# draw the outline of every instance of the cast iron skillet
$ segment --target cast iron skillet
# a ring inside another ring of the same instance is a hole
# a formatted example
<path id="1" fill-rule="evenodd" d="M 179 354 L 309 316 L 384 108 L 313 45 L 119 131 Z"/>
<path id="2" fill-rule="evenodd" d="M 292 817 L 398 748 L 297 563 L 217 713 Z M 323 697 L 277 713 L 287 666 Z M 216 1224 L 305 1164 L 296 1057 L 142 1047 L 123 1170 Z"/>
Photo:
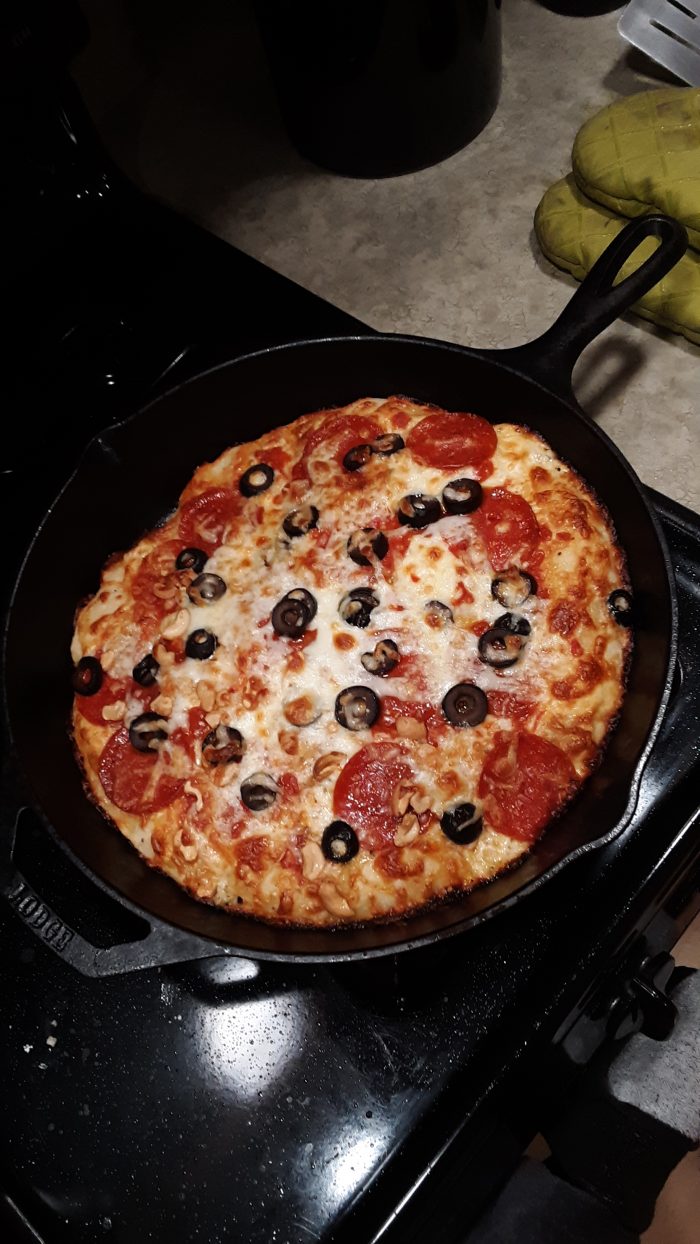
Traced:
<path id="1" fill-rule="evenodd" d="M 552 328 L 536 341 L 514 350 L 478 351 L 428 340 L 390 335 L 305 341 L 263 351 L 223 365 L 166 394 L 143 411 L 95 439 L 45 519 L 31 547 L 16 584 L 6 634 L 6 708 L 16 756 L 35 804 L 56 838 L 94 881 L 151 922 L 151 935 L 130 955 L 86 951 L 76 934 L 65 954 L 86 971 L 104 973 L 150 962 L 232 953 L 261 958 L 312 961 L 358 958 L 406 949 L 459 933 L 521 899 L 571 859 L 619 834 L 633 814 L 643 767 L 669 696 L 676 647 L 676 611 L 670 563 L 659 526 L 633 471 L 607 437 L 585 416 L 571 393 L 571 372 L 580 350 L 660 279 L 686 250 L 686 231 L 666 216 L 652 215 L 631 222 L 612 242 Z M 196 465 L 237 441 L 250 439 L 307 411 L 398 392 L 451 409 L 470 409 L 494 421 L 515 419 L 536 430 L 591 483 L 609 510 L 627 556 L 638 616 L 635 649 L 621 718 L 601 764 L 580 795 L 516 870 L 472 894 L 394 923 L 328 931 L 280 929 L 201 905 L 147 865 L 86 799 L 67 731 L 71 697 L 69 647 L 76 602 L 95 589 L 102 564 L 109 553 L 128 546 L 172 508 Z M 613 288 L 620 266 L 644 238 L 654 235 L 661 244 L 635 273 Z M 6 859 L 4 888 L 22 914 L 22 881 Z"/>

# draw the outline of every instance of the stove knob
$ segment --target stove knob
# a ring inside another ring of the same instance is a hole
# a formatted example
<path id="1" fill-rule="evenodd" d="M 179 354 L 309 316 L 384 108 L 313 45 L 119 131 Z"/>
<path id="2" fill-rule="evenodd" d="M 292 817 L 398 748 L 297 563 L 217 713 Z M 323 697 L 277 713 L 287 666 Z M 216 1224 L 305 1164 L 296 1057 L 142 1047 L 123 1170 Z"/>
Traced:
<path id="1" fill-rule="evenodd" d="M 607 1035 L 614 1040 L 619 1040 L 640 1031 L 652 1039 L 663 1040 L 670 1035 L 677 1017 L 676 1006 L 664 991 L 675 968 L 675 963 L 670 953 L 663 952 L 643 959 L 632 978 L 625 983 L 609 1006 L 606 1028 Z"/>

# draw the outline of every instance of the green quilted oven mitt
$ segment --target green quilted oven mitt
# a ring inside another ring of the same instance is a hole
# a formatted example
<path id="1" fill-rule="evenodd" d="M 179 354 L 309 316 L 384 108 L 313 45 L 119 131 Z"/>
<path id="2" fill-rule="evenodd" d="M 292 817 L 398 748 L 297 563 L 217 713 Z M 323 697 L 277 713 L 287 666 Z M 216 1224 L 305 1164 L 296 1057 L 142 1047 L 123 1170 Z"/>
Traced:
<path id="1" fill-rule="evenodd" d="M 686 225 L 691 246 L 700 251 L 700 88 L 667 87 L 623 98 L 609 105 L 582 126 L 574 142 L 572 165 L 578 187 L 591 199 L 623 216 L 634 217 L 656 209 L 665 212 Z"/>
<path id="2" fill-rule="evenodd" d="M 542 198 L 535 215 L 535 231 L 541 250 L 551 262 L 582 280 L 608 244 L 624 228 L 625 221 L 605 208 L 591 202 L 580 190 L 571 174 L 551 187 Z M 634 306 L 637 313 L 700 344 L 700 254 L 690 248 L 673 269 L 647 294 Z M 655 240 L 645 239 L 621 269 L 621 279 L 635 270 L 654 250 Z"/>

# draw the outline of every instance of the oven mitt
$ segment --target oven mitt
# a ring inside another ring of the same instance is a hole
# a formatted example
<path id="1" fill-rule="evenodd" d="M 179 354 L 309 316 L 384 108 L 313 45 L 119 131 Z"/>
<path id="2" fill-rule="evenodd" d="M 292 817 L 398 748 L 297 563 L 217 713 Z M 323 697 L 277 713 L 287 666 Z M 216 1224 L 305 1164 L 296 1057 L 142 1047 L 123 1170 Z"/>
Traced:
<path id="1" fill-rule="evenodd" d="M 592 202 L 583 194 L 571 174 L 548 189 L 538 206 L 535 218 L 535 232 L 542 251 L 553 264 L 566 270 L 580 280 L 585 276 L 611 240 L 623 227 L 626 221 L 605 208 Z M 679 334 L 700 345 L 700 254 L 690 248 L 673 269 L 647 294 L 634 307 L 635 312 Z M 651 238 L 644 241 L 621 269 L 622 276 L 629 275 L 654 250 L 655 240 Z"/>
<path id="2" fill-rule="evenodd" d="M 691 246 L 700 252 L 700 88 L 670 87 L 636 94 L 616 101 L 599 112 L 579 130 L 573 146 L 572 165 L 576 183 L 588 198 L 624 217 L 635 217 L 654 210 L 665 212 L 685 225 Z"/>

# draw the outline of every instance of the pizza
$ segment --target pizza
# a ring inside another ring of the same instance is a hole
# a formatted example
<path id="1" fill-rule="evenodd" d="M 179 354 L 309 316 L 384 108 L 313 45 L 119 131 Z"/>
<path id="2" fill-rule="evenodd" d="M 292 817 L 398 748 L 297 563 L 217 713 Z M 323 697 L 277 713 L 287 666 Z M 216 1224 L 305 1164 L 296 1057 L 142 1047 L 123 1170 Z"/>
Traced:
<path id="1" fill-rule="evenodd" d="M 473 413 L 450 412 L 395 395 L 304 415 L 197 468 L 172 514 L 125 553 L 113 555 L 102 570 L 98 591 L 77 610 L 73 640 L 73 740 L 90 797 L 149 864 L 163 871 L 200 900 L 271 922 L 317 927 L 389 919 L 470 890 L 516 864 L 578 790 L 598 761 L 620 708 L 632 639 L 633 609 L 625 563 L 608 514 L 583 480 L 534 432 L 511 422 L 494 424 Z"/>

